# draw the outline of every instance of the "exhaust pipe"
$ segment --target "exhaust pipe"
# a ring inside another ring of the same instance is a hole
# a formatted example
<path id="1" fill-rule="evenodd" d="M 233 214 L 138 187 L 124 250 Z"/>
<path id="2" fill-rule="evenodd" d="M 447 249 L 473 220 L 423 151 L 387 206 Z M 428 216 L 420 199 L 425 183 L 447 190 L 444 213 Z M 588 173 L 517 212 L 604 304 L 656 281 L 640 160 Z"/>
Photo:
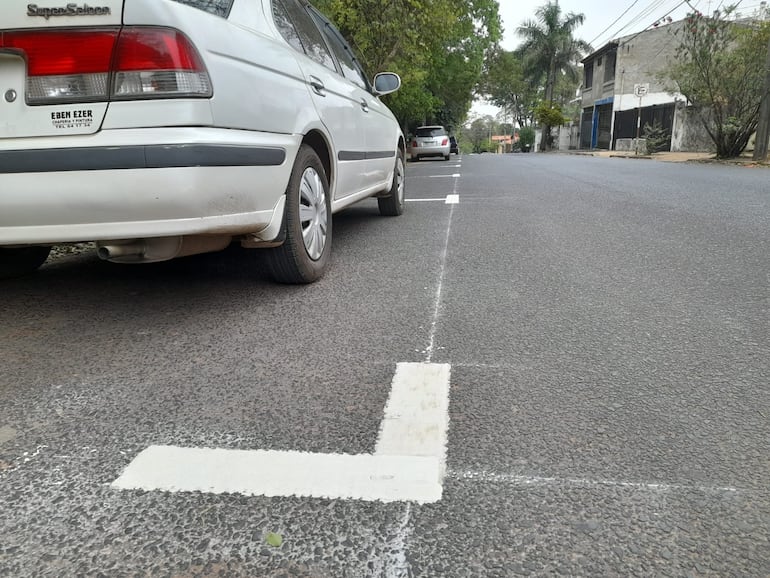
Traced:
<path id="1" fill-rule="evenodd" d="M 105 260 L 109 260 L 121 258 L 130 258 L 141 259 L 144 255 L 146 250 L 146 246 L 144 242 L 138 242 L 136 243 L 105 245 L 100 245 L 97 249 L 97 254 L 100 259 Z"/>
<path id="2" fill-rule="evenodd" d="M 106 244 L 97 243 L 97 255 L 104 260 L 125 263 L 143 263 L 163 261 L 196 254 L 218 251 L 225 249 L 232 240 L 232 236 L 206 236 L 202 235 L 187 237 L 165 237 L 117 241 L 111 241 Z"/>

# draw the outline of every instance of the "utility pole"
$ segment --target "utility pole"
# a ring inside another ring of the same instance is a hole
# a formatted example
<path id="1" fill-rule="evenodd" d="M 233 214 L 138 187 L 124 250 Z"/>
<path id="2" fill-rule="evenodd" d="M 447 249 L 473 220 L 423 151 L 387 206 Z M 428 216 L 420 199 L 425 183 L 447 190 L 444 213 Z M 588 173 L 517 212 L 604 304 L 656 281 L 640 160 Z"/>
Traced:
<path id="1" fill-rule="evenodd" d="M 765 65 L 765 77 L 762 92 L 762 97 L 759 116 L 759 121 L 755 141 L 753 160 L 761 162 L 766 162 L 768 158 L 768 141 L 770 138 L 770 42 L 768 42 L 768 50 Z"/>

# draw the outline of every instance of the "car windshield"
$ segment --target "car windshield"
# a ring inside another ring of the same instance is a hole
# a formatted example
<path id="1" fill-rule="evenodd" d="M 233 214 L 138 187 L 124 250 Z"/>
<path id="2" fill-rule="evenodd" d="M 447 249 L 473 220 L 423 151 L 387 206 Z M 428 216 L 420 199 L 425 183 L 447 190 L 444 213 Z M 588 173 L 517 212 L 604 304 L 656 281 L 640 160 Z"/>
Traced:
<path id="1" fill-rule="evenodd" d="M 421 127 L 416 130 L 416 136 L 424 138 L 429 137 L 434 137 L 443 136 L 446 134 L 443 127 Z"/>

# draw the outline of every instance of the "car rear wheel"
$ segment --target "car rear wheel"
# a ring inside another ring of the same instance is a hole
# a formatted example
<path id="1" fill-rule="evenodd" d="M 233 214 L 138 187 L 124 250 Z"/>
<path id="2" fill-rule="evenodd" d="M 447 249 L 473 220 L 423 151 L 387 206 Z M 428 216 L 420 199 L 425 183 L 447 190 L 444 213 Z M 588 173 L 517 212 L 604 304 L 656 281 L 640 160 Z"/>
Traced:
<path id="1" fill-rule="evenodd" d="M 267 263 L 271 275 L 277 282 L 297 284 L 313 282 L 323 275 L 328 265 L 330 258 L 332 235 L 332 216 L 328 181 L 322 164 L 318 156 L 312 148 L 306 145 L 302 145 L 297 155 L 286 192 L 286 204 L 284 217 L 286 233 L 286 240 L 281 246 L 268 250 Z"/>
<path id="2" fill-rule="evenodd" d="M 378 203 L 380 214 L 384 216 L 398 216 L 402 214 L 404 209 L 405 185 L 405 173 L 403 157 L 399 152 L 396 159 L 392 184 L 387 196 L 378 198 Z"/>
<path id="3" fill-rule="evenodd" d="M 449 161 L 450 159 L 450 154 L 446 154 L 448 155 L 444 155 L 444 159 L 445 161 Z"/>
<path id="4" fill-rule="evenodd" d="M 31 247 L 11 248 L 0 248 L 0 279 L 5 279 L 17 277 L 33 272 L 37 269 L 45 262 L 49 255 L 51 248 L 50 246 L 29 246 Z"/>

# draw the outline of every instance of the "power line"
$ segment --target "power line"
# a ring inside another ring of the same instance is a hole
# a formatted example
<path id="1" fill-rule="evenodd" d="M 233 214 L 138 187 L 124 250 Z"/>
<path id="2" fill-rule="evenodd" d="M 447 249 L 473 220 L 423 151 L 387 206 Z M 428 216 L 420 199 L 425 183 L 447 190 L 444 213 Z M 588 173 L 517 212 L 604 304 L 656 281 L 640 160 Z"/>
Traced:
<path id="1" fill-rule="evenodd" d="M 668 12 L 662 16 L 659 20 L 665 18 L 686 3 L 689 4 L 688 0 L 683 0 Z M 649 27 L 648 25 L 645 29 L 641 30 L 623 42 L 626 44 L 630 42 L 647 30 Z"/>
<path id="2" fill-rule="evenodd" d="M 608 26 L 593 39 L 588 44 L 592 44 L 605 33 L 610 29 L 630 11 L 640 0 L 634 0 L 634 2 L 617 18 Z"/>
<path id="3" fill-rule="evenodd" d="M 669 0 L 652 0 L 649 4 L 616 31 L 612 35 L 616 37 L 619 36 L 621 32 L 650 17 L 650 15 L 665 4 Z"/>

